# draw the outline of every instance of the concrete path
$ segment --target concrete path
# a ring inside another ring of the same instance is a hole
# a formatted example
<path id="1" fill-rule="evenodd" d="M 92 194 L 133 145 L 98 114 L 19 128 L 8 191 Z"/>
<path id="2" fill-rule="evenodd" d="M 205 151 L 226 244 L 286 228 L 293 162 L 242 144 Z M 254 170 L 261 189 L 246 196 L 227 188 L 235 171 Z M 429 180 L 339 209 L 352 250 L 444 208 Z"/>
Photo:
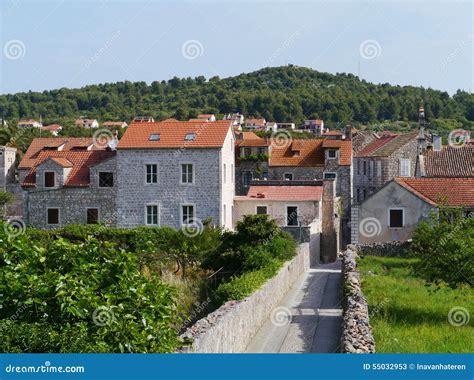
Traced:
<path id="1" fill-rule="evenodd" d="M 341 261 L 330 264 L 319 265 L 301 276 L 279 305 L 272 312 L 270 317 L 261 328 L 248 347 L 246 352 L 253 353 L 324 353 L 339 352 L 342 314 L 341 304 L 342 300 L 341 279 Z"/>

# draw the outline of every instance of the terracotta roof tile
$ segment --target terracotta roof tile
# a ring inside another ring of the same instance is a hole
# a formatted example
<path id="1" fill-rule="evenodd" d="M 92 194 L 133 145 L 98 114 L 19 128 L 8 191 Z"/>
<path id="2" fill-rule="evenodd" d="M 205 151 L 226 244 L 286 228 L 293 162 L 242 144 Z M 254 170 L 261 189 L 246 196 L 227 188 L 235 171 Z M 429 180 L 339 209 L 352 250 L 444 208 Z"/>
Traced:
<path id="1" fill-rule="evenodd" d="M 441 151 L 428 150 L 423 154 L 423 158 L 426 177 L 474 177 L 474 145 L 467 145 L 460 147 L 445 146 Z"/>
<path id="2" fill-rule="evenodd" d="M 320 201 L 322 198 L 322 194 L 323 190 L 322 186 L 269 186 L 265 185 L 261 186 L 258 185 L 254 186 L 250 186 L 247 196 L 236 197 L 236 199 L 261 201 L 262 200 L 292 201 Z"/>
<path id="3" fill-rule="evenodd" d="M 97 164 L 115 156 L 116 152 L 115 151 L 95 150 L 89 151 L 42 151 L 39 155 L 22 184 L 23 187 L 34 187 L 36 183 L 36 173 L 37 167 L 46 161 L 51 159 L 63 167 L 68 163 L 73 166 L 70 172 L 64 185 L 66 187 L 79 187 L 88 186 L 90 182 L 90 172 L 89 168 Z"/>
<path id="4" fill-rule="evenodd" d="M 23 157 L 19 165 L 19 169 L 29 169 L 34 165 L 41 151 L 47 149 L 60 148 L 63 144 L 62 151 L 68 151 L 78 147 L 91 147 L 92 150 L 104 150 L 104 148 L 94 146 L 92 138 L 56 137 L 58 138 L 35 138 L 30 145 Z"/>
<path id="5" fill-rule="evenodd" d="M 403 187 L 417 195 L 432 205 L 458 206 L 463 206 L 474 207 L 474 178 L 405 178 L 397 177 L 394 180 Z"/>
<path id="6" fill-rule="evenodd" d="M 227 120 L 222 120 L 211 122 L 200 120 L 198 121 L 159 122 L 151 123 L 132 123 L 128 128 L 119 142 L 118 149 L 151 149 L 174 148 L 218 148 L 222 147 L 228 132 L 231 127 L 231 122 Z M 191 133 L 195 133 L 195 140 L 186 141 L 185 136 Z M 150 141 L 150 136 L 154 134 L 159 136 L 159 140 L 155 141 Z"/>
<path id="7" fill-rule="evenodd" d="M 357 153 L 357 157 L 385 157 L 389 156 L 397 150 L 408 143 L 412 140 L 417 138 L 419 132 L 416 131 L 405 134 L 399 135 L 389 134 L 391 135 L 385 135 L 372 143 L 368 145 Z"/>

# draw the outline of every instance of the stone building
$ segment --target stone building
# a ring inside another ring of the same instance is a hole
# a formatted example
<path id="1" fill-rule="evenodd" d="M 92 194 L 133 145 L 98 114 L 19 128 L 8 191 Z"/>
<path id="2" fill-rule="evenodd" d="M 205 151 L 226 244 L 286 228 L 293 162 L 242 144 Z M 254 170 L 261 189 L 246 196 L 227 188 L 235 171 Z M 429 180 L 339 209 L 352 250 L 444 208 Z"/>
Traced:
<path id="1" fill-rule="evenodd" d="M 221 120 L 213 122 L 200 120 L 181 122 L 173 120 L 156 123 L 131 123 L 119 143 L 117 153 L 117 170 L 118 184 L 117 199 L 118 225 L 122 227 L 133 227 L 142 225 L 159 226 L 167 226 L 178 228 L 188 225 L 200 224 L 209 218 L 215 224 L 232 230 L 233 199 L 235 192 L 235 140 L 231 120 Z"/>
<path id="2" fill-rule="evenodd" d="M 352 244 L 366 244 L 391 241 L 405 241 L 411 238 L 413 232 L 420 221 L 429 219 L 431 215 L 439 209 L 440 205 L 456 210 L 466 215 L 471 215 L 474 211 L 474 178 L 403 178 L 397 177 L 390 181 L 378 191 L 359 204 L 352 207 Z"/>
<path id="3" fill-rule="evenodd" d="M 15 169 L 16 157 L 17 149 L 12 147 L 0 146 L 0 191 L 6 191 L 7 185 L 13 184 L 15 181 Z"/>
<path id="4" fill-rule="evenodd" d="M 354 154 L 353 163 L 354 176 L 353 183 L 353 195 L 355 203 L 360 203 L 381 188 L 392 179 L 397 176 L 406 177 L 410 177 L 414 176 L 417 157 L 417 149 L 419 142 L 419 133 L 418 131 L 405 134 L 386 134 L 379 137 Z"/>

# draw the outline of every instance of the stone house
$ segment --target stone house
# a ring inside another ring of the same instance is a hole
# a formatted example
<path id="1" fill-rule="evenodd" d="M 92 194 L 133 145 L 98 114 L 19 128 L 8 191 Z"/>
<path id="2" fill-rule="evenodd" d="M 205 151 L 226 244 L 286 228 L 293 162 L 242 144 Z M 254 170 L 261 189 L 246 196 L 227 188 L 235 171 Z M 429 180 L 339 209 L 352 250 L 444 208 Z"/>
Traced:
<path id="1" fill-rule="evenodd" d="M 213 122 L 199 120 L 182 122 L 170 120 L 156 123 L 131 123 L 117 146 L 117 201 L 118 225 L 122 227 L 133 227 L 142 225 L 159 226 L 167 226 L 178 228 L 188 225 L 198 225 L 210 218 L 213 223 L 227 229 L 233 229 L 232 219 L 235 189 L 235 140 L 231 120 L 221 120 Z"/>
<path id="2" fill-rule="evenodd" d="M 358 205 L 352 207 L 352 244 L 366 244 L 391 241 L 405 241 L 410 239 L 415 228 L 420 221 L 429 219 L 433 212 L 437 212 L 441 206 L 456 210 L 466 215 L 470 215 L 474 210 L 474 178 L 404 178 L 398 177 L 393 179 L 380 189 Z"/>
<path id="3" fill-rule="evenodd" d="M 418 135 L 418 131 L 405 134 L 387 134 L 379 137 L 354 154 L 353 163 L 354 176 L 353 183 L 353 191 L 354 203 L 361 203 L 395 177 L 399 176 L 404 177 L 410 177 L 414 176 L 417 157 L 417 150 L 419 142 Z"/>
<path id="4" fill-rule="evenodd" d="M 49 229 L 58 228 L 70 224 L 95 224 L 101 222 L 107 225 L 114 225 L 116 216 L 116 165 L 115 152 L 110 150 L 64 151 L 45 150 L 40 152 L 33 165 L 22 182 L 23 194 L 23 216 L 25 223 L 36 228 Z"/>

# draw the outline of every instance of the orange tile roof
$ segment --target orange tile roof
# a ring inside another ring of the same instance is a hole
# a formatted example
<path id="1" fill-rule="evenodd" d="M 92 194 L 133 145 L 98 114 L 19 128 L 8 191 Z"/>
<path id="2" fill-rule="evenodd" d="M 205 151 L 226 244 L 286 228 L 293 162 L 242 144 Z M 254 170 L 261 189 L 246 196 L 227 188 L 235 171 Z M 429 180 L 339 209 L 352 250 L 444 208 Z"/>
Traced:
<path id="1" fill-rule="evenodd" d="M 251 200 L 260 201 L 264 200 L 287 201 L 320 201 L 322 198 L 322 194 L 323 190 L 322 186 L 285 186 L 251 185 L 247 195 L 235 197 L 236 200 Z"/>
<path id="2" fill-rule="evenodd" d="M 428 203 L 434 205 L 455 206 L 453 207 L 466 206 L 470 207 L 474 206 L 474 178 L 406 178 L 396 177 L 394 181 L 416 195 L 423 199 Z"/>
<path id="3" fill-rule="evenodd" d="M 368 145 L 357 153 L 356 157 L 388 157 L 398 149 L 405 145 L 418 137 L 418 131 L 414 131 L 412 132 L 398 135 L 391 132 L 384 135 L 372 143 Z"/>
<path id="4" fill-rule="evenodd" d="M 76 147 L 85 147 L 92 146 L 92 150 L 103 150 L 104 148 L 95 147 L 93 144 L 93 139 L 88 137 L 82 137 L 78 138 L 72 137 L 57 137 L 55 138 L 35 138 L 30 145 L 23 157 L 19 165 L 18 169 L 28 169 L 32 167 L 35 163 L 38 156 L 41 151 L 48 148 L 57 148 L 64 144 L 62 151 L 68 151 Z"/>
<path id="5" fill-rule="evenodd" d="M 349 140 L 333 140 L 311 139 L 308 140 L 301 139 L 293 140 L 290 145 L 280 146 L 273 142 L 271 146 L 271 152 L 269 166 L 298 166 L 305 167 L 324 166 L 325 157 L 324 152 L 324 148 L 332 148 L 339 149 L 340 153 L 340 165 L 346 166 L 350 166 L 352 161 L 352 142 Z M 299 154 L 294 153 L 299 152 Z"/>
<path id="6" fill-rule="evenodd" d="M 63 126 L 62 126 L 58 124 L 54 124 L 50 125 L 41 127 L 41 130 L 56 131 L 63 129 Z"/>
<path id="7" fill-rule="evenodd" d="M 174 148 L 218 148 L 222 147 L 228 132 L 231 127 L 231 121 L 227 120 L 222 120 L 211 122 L 200 120 L 197 121 L 159 122 L 151 123 L 132 123 L 125 132 L 118 145 L 118 149 L 151 149 Z M 185 141 L 185 136 L 190 133 L 195 133 L 196 137 L 194 141 Z M 153 134 L 160 134 L 160 141 L 150 141 L 149 138 Z"/>
<path id="8" fill-rule="evenodd" d="M 22 184 L 23 187 L 34 187 L 36 183 L 36 173 L 37 167 L 47 160 L 51 159 L 64 167 L 72 167 L 71 172 L 70 172 L 64 185 L 66 187 L 81 187 L 88 186 L 90 182 L 90 167 L 111 158 L 115 156 L 116 152 L 115 151 L 95 150 L 89 151 L 42 151 L 39 155 Z"/>
<path id="9" fill-rule="evenodd" d="M 103 126 L 122 126 L 123 124 L 127 124 L 126 122 L 122 121 L 107 121 L 103 123 Z"/>
<path id="10" fill-rule="evenodd" d="M 264 118 L 248 118 L 245 120 L 245 124 L 248 125 L 250 125 L 265 126 L 266 121 L 265 120 Z"/>

